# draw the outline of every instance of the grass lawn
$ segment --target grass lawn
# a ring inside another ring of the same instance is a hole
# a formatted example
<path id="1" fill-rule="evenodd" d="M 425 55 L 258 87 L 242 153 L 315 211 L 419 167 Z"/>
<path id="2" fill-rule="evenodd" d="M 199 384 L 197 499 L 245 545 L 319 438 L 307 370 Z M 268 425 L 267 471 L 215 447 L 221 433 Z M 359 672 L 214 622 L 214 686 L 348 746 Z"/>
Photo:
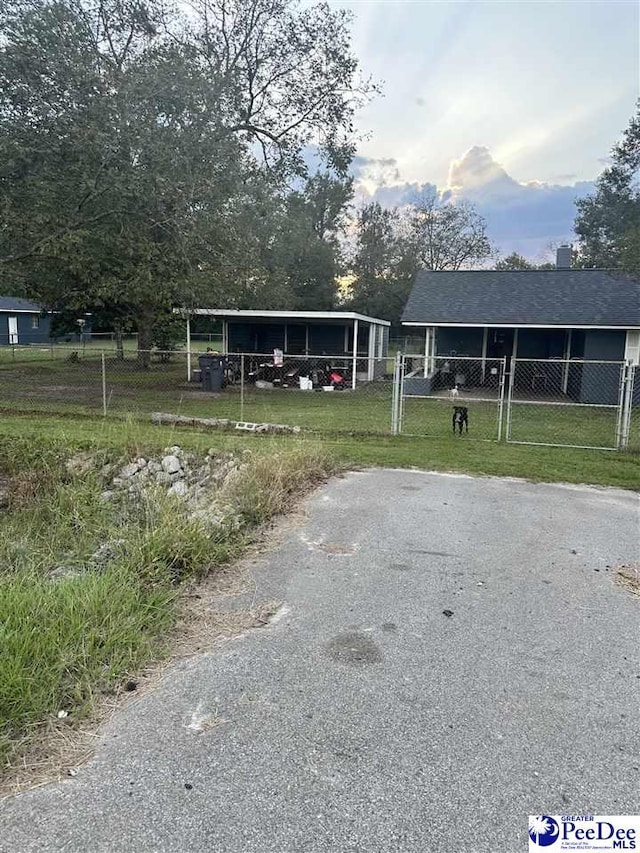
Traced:
<path id="1" fill-rule="evenodd" d="M 243 395 L 237 385 L 217 394 L 203 393 L 198 383 L 186 382 L 186 355 L 176 352 L 169 363 L 154 363 L 150 371 L 140 370 L 134 357 L 121 361 L 110 355 L 106 361 L 106 390 L 109 416 L 144 416 L 154 411 L 203 417 L 288 424 L 324 433 L 390 433 L 392 387 L 390 380 L 382 380 L 342 392 L 303 392 L 297 389 L 261 390 L 247 384 Z M 46 350 L 39 352 L 34 349 L 29 359 L 12 361 L 8 350 L 0 353 L 0 409 L 93 415 L 103 412 L 102 368 L 99 352 L 84 353 L 78 362 L 49 357 Z M 510 437 L 512 441 L 613 448 L 616 441 L 617 409 L 585 406 L 537 405 L 513 402 Z M 452 406 L 450 400 L 406 398 L 402 434 L 440 439 L 451 434 Z M 497 440 L 499 403 L 466 401 L 469 411 L 469 439 Z M 632 425 L 631 446 L 640 449 L 640 414 L 636 409 Z M 505 439 L 506 412 L 501 436 Z"/>
<path id="2" fill-rule="evenodd" d="M 0 514 L 0 775 L 50 729 L 77 725 L 92 712 L 101 693 L 121 691 L 127 679 L 165 651 L 167 636 L 179 615 L 178 605 L 184 583 L 209 573 L 241 552 L 253 538 L 255 527 L 288 508 L 292 498 L 332 473 L 338 465 L 330 455 L 310 445 L 253 445 L 253 453 L 237 444 L 235 457 L 216 449 L 208 456 L 188 441 L 190 471 L 201 472 L 212 458 L 223 469 L 235 458 L 234 477 L 199 486 L 198 506 L 167 494 L 167 486 L 155 485 L 153 479 L 138 497 L 112 482 L 123 463 L 144 454 L 145 458 L 161 458 L 167 439 L 172 444 L 173 434 L 156 432 L 149 444 L 139 432 L 135 448 L 125 425 L 95 424 L 92 439 L 68 421 L 57 424 L 23 420 L 23 431 L 4 420 L 0 445 L 0 481 L 8 506 Z M 75 458 L 86 461 L 86 467 L 69 470 L 66 463 L 81 449 L 92 451 Z M 111 487 L 110 500 L 103 500 L 106 486 Z"/>
<path id="3" fill-rule="evenodd" d="M 26 449 L 45 440 L 73 448 L 100 448 L 132 456 L 176 443 L 195 450 L 215 449 L 234 451 L 248 448 L 270 453 L 290 447 L 326 451 L 344 467 L 366 467 L 370 466 L 409 467 L 483 475 L 520 477 L 534 481 L 581 483 L 640 490 L 640 454 L 511 444 L 472 440 L 448 433 L 426 437 L 308 433 L 292 436 L 276 436 L 165 426 L 160 427 L 132 418 L 119 421 L 102 418 L 44 415 L 35 419 L 27 414 L 20 415 L 5 413 L 0 421 L 0 439 L 23 442 Z"/>

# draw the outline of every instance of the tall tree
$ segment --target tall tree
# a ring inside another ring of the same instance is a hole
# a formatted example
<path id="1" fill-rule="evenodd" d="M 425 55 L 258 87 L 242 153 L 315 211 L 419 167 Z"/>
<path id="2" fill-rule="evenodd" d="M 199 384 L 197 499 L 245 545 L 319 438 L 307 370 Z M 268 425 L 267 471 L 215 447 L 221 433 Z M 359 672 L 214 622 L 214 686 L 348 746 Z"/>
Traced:
<path id="1" fill-rule="evenodd" d="M 580 266 L 610 268 L 623 267 L 638 270 L 640 266 L 640 252 L 638 248 L 638 234 L 640 230 L 640 188 L 638 184 L 638 176 L 640 172 L 640 100 L 620 143 L 612 149 L 611 163 L 598 178 L 594 194 L 576 202 L 578 210 L 574 227 L 579 239 L 578 257 Z"/>
<path id="2" fill-rule="evenodd" d="M 258 169 L 270 169 L 269 184 L 281 194 L 287 178 L 303 171 L 301 148 L 314 139 L 333 169 L 344 172 L 352 152 L 352 115 L 372 89 L 358 78 L 356 59 L 351 55 L 347 16 L 322 5 L 298 11 L 293 0 L 198 0 L 184 19 L 157 0 L 7 0 L 0 10 L 4 40 L 0 47 L 0 263 L 22 277 L 28 291 L 48 305 L 85 308 L 115 304 L 137 322 L 141 352 L 151 347 L 153 321 L 171 304 L 189 304 L 204 292 L 228 292 L 235 279 L 224 256 L 240 256 L 232 240 L 242 241 L 243 201 Z M 254 283 L 255 271 L 244 280 Z M 261 262 L 259 251 L 250 262 Z"/>
<path id="3" fill-rule="evenodd" d="M 455 202 L 443 200 L 435 190 L 422 195 L 408 210 L 406 215 L 408 225 L 420 265 L 427 270 L 455 270 L 480 264 L 487 260 L 494 252 L 486 233 L 486 221 L 467 201 Z"/>
<path id="4" fill-rule="evenodd" d="M 355 244 L 351 268 L 353 278 L 351 308 L 398 324 L 417 266 L 417 262 L 414 245 L 405 232 L 402 220 L 397 210 L 384 209 L 379 203 L 370 203 L 359 212 L 355 225 Z"/>

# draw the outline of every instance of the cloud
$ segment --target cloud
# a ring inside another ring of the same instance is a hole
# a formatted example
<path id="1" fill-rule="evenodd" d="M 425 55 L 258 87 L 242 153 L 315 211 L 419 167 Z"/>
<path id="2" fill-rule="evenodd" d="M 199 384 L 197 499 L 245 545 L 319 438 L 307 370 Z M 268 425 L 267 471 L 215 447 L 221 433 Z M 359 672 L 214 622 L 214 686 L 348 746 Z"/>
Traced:
<path id="1" fill-rule="evenodd" d="M 393 158 L 367 158 L 356 154 L 351 164 L 351 172 L 355 179 L 362 183 L 375 185 L 375 187 L 385 187 L 390 183 L 399 182 L 400 176 L 397 160 Z"/>
<path id="2" fill-rule="evenodd" d="M 468 150 L 461 159 L 452 163 L 450 173 L 450 185 L 453 199 L 464 199 L 473 203 L 486 220 L 490 236 L 503 250 L 510 251 L 515 241 L 519 243 L 535 240 L 550 242 L 570 239 L 573 232 L 573 222 L 576 214 L 575 201 L 593 191 L 593 182 L 579 182 L 569 185 L 534 182 L 521 183 L 510 176 L 502 166 L 493 159 L 488 149 L 483 147 L 475 147 Z"/>
<path id="3" fill-rule="evenodd" d="M 505 254 L 517 251 L 532 259 L 538 259 L 552 243 L 570 241 L 573 237 L 573 224 L 576 212 L 575 201 L 593 191 L 594 183 L 588 181 L 560 184 L 533 181 L 520 182 L 507 173 L 503 166 L 495 160 L 486 147 L 473 146 L 462 157 L 450 163 L 448 187 L 440 190 L 441 199 L 454 201 L 465 200 L 471 202 L 486 220 L 488 233 L 493 243 Z M 437 191 L 433 184 L 403 183 L 387 184 L 372 187 L 358 184 L 356 198 L 358 202 L 377 201 L 385 207 L 401 206 L 410 203 L 420 193 Z M 570 180 L 575 176 L 562 176 Z"/>
<path id="4" fill-rule="evenodd" d="M 388 186 L 375 187 L 372 191 L 357 182 L 355 190 L 355 200 L 357 205 L 362 205 L 371 202 L 377 202 L 382 206 L 387 208 L 402 207 L 415 202 L 422 194 L 439 193 L 436 184 L 427 183 L 423 184 L 407 182 Z"/>

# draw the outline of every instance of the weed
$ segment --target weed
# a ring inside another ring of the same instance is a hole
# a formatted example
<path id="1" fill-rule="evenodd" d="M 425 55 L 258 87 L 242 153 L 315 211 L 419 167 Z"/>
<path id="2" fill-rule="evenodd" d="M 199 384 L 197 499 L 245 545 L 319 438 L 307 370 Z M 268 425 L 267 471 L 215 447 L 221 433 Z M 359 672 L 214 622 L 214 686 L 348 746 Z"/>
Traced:
<path id="1" fill-rule="evenodd" d="M 326 457 L 297 448 L 269 455 L 245 453 L 237 477 L 208 496 L 199 511 L 159 487 L 105 501 L 103 472 L 117 456 L 115 449 L 97 449 L 79 455 L 79 447 L 56 437 L 34 442 L 35 452 L 29 456 L 24 438 L 4 438 L 0 471 L 11 476 L 19 497 L 12 497 L 9 512 L 0 515 L 0 764 L 10 763 L 64 710 L 66 724 L 75 724 L 92 711 L 97 694 L 118 689 L 132 673 L 163 652 L 164 639 L 176 619 L 181 583 L 191 578 L 201 576 L 240 553 L 256 526 L 288 506 L 293 496 L 333 470 Z M 96 563 L 95 554 L 101 548 L 107 559 Z M 135 442 L 137 455 L 143 446 Z"/>

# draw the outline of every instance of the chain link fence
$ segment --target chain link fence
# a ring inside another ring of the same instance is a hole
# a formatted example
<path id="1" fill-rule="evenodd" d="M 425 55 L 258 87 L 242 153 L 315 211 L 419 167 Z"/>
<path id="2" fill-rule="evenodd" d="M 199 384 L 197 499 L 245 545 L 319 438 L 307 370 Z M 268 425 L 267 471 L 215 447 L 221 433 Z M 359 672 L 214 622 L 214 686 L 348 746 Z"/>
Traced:
<path id="1" fill-rule="evenodd" d="M 640 451 L 640 369 L 624 362 L 470 358 L 396 354 L 385 358 L 338 356 L 292 356 L 280 353 L 219 355 L 211 344 L 208 352 L 156 351 L 141 354 L 132 349 L 42 346 L 0 348 L 0 409 L 29 413 L 56 413 L 149 418 L 152 413 L 191 418 L 225 419 L 250 430 L 254 424 L 275 424 L 334 433 L 400 434 L 438 439 L 461 438 L 531 444 Z"/>
<path id="2" fill-rule="evenodd" d="M 141 417 L 155 413 L 192 418 L 223 419 L 251 428 L 252 424 L 277 424 L 333 432 L 389 433 L 391 429 L 391 406 L 393 361 L 386 358 L 331 356 L 291 356 L 279 354 L 236 354 L 224 356 L 214 352 L 156 351 L 144 353 L 110 350 L 29 347 L 0 350 L 0 408 L 24 412 L 96 414 Z"/>

